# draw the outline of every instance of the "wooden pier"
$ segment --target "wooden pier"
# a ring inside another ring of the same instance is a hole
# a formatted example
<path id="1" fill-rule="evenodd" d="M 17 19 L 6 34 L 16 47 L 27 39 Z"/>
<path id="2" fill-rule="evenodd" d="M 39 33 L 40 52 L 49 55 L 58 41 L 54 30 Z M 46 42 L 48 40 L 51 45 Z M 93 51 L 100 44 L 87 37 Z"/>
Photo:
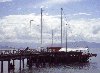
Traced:
<path id="1" fill-rule="evenodd" d="M 15 67 L 14 68 L 15 64 L 15 60 L 19 60 L 20 62 L 19 66 L 20 64 L 20 67 L 19 69 L 20 71 L 22 66 L 21 65 L 23 64 L 23 69 L 24 67 L 24 60 L 27 59 L 27 62 L 30 61 L 31 61 L 31 57 L 33 57 L 36 53 L 40 53 L 39 52 L 33 49 L 34 50 L 30 49 L 32 50 L 25 50 L 27 49 L 23 50 L 18 50 L 20 49 L 16 50 L 0 50 L 0 54 L 1 68 L 1 73 L 3 73 L 3 62 L 6 61 L 8 62 L 8 73 L 12 68 L 14 71 Z M 32 64 L 29 64 L 29 66 L 30 68 Z M 14 63 L 11 63 L 11 59 L 12 61 Z M 32 62 L 28 62 L 30 63 L 32 63 Z M 21 64 L 21 62 L 22 62 L 22 63 Z"/>
<path id="2" fill-rule="evenodd" d="M 8 71 L 9 73 L 12 68 L 14 71 L 15 67 L 14 68 L 15 64 L 15 60 L 19 60 L 20 62 L 19 70 L 21 70 L 22 66 L 24 69 L 24 62 L 25 64 L 24 60 L 27 59 L 27 65 L 30 69 L 34 64 L 36 67 L 42 66 L 45 66 L 46 64 L 50 65 L 50 66 L 55 64 L 64 63 L 64 64 L 66 63 L 79 62 L 83 62 L 87 61 L 89 57 L 96 56 L 94 53 L 93 55 L 89 53 L 82 56 L 82 52 L 58 52 L 57 49 L 55 53 L 55 51 L 49 51 L 47 48 L 44 52 L 44 50 L 38 51 L 34 49 L 27 49 L 23 50 L 0 50 L 0 54 L 1 68 L 1 73 L 3 73 L 3 63 L 4 61 L 8 61 Z M 11 62 L 12 59 L 12 64 Z"/>

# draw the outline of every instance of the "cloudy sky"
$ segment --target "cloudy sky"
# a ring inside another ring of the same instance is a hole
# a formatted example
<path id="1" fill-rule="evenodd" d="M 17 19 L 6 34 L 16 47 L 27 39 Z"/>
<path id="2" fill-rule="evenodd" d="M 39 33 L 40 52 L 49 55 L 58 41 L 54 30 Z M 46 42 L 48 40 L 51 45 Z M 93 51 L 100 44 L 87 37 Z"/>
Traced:
<path id="1" fill-rule="evenodd" d="M 54 43 L 59 42 L 60 42 L 60 23 L 61 25 L 60 16 L 60 9 L 63 8 L 63 42 L 66 42 L 64 41 L 65 37 L 65 34 L 66 24 L 68 24 L 68 28 L 67 26 L 68 32 L 68 40 L 71 41 L 75 40 L 77 41 L 84 40 L 82 41 L 96 42 L 100 42 L 100 0 L 0 0 L 0 42 L 33 42 L 40 43 L 40 24 L 41 26 L 40 19 L 40 10 L 42 7 L 43 11 L 43 42 L 46 43 L 50 43 L 51 41 L 51 35 L 52 29 L 54 32 Z M 30 20 L 34 20 L 32 21 L 31 22 L 31 28 L 30 25 Z"/>

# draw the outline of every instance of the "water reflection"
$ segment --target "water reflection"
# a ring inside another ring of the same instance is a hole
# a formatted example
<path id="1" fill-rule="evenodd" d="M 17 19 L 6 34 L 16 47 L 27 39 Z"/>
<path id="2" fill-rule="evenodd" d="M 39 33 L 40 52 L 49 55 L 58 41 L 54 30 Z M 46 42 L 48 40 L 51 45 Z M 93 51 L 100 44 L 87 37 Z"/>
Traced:
<path id="1" fill-rule="evenodd" d="M 94 72 L 95 71 L 97 73 L 99 73 L 99 71 L 98 71 L 96 66 L 98 65 L 95 63 L 90 63 L 92 62 L 89 63 L 78 63 L 68 64 L 64 65 L 66 64 L 61 64 L 52 66 L 48 66 L 48 65 L 44 67 L 38 67 L 38 68 L 34 66 L 30 69 L 27 67 L 28 68 L 21 70 L 23 71 L 18 71 L 14 73 L 90 73 Z M 91 71 L 92 71 L 93 72 L 91 72 Z"/>

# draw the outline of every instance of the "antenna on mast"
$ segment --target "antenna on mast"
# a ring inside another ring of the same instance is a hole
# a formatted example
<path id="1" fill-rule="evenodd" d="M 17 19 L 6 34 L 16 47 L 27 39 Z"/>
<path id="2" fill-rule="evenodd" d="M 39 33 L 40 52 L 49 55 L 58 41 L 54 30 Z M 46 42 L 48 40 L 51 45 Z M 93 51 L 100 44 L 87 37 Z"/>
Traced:
<path id="1" fill-rule="evenodd" d="M 62 46 L 62 14 L 63 8 L 61 8 L 61 48 Z"/>
<path id="2" fill-rule="evenodd" d="M 31 25 L 32 21 L 33 21 L 35 20 L 30 20 L 30 33 L 31 31 Z"/>

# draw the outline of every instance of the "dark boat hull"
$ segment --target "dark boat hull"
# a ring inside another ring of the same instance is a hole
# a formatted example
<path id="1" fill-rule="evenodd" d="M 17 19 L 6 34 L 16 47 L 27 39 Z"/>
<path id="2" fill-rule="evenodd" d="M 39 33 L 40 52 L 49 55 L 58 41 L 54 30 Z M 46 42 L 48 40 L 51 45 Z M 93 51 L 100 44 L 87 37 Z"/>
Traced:
<path id="1" fill-rule="evenodd" d="M 80 63 L 84 62 L 88 62 L 90 57 L 92 57 L 92 54 L 88 53 L 89 54 L 84 54 L 81 52 L 42 52 L 44 53 L 40 53 L 36 55 L 32 58 L 33 63 L 47 63 L 52 64 L 52 63 L 56 64 L 61 63 L 71 63 L 80 62 Z"/>

